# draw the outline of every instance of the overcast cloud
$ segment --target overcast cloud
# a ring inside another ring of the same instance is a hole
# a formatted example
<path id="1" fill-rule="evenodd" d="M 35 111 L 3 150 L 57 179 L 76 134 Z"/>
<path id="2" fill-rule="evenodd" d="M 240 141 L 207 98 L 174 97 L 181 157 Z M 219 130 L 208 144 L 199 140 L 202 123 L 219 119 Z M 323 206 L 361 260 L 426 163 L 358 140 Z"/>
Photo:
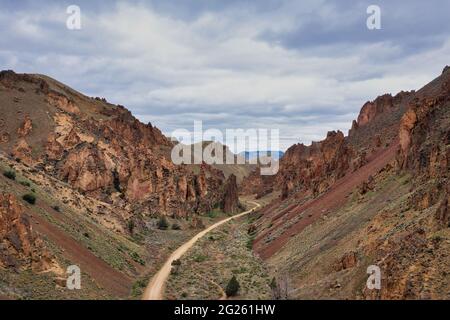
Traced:
<path id="1" fill-rule="evenodd" d="M 215 0 L 137 1 L 57 1 L 0 1 L 0 68 L 22 72 L 47 74 L 88 95 L 106 97 L 109 102 L 125 105 L 142 121 L 154 124 L 167 134 L 178 128 L 192 129 L 194 120 L 202 120 L 205 128 L 279 128 L 282 150 L 295 143 L 322 139 L 329 130 L 340 129 L 346 133 L 364 102 L 384 93 L 396 93 L 402 90 L 417 89 L 439 75 L 445 65 L 449 64 L 450 46 L 449 1 L 311 1 L 219 1 Z M 66 7 L 72 4 L 78 5 L 82 12 L 82 29 L 74 31 L 66 29 Z M 367 8 L 371 3 L 381 6 L 382 30 L 368 30 L 366 26 Z"/>

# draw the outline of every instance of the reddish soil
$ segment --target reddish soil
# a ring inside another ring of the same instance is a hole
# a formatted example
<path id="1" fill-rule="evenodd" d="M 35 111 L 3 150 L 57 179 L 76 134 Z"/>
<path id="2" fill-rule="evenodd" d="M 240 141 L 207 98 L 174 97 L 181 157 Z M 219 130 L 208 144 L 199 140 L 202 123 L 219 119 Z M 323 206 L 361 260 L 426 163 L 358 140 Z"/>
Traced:
<path id="1" fill-rule="evenodd" d="M 398 141 L 395 141 L 389 148 L 381 150 L 372 156 L 368 163 L 355 172 L 347 175 L 338 181 L 331 187 L 329 191 L 317 198 L 300 205 L 292 205 L 276 215 L 272 216 L 272 227 L 264 231 L 260 236 L 255 239 L 254 246 L 257 253 L 264 259 L 268 259 L 283 247 L 289 240 L 293 236 L 301 232 L 304 228 L 318 220 L 324 214 L 345 204 L 348 197 L 354 189 L 380 170 L 395 158 L 398 147 Z M 308 209 L 308 215 L 305 215 L 302 219 L 286 229 L 283 233 L 267 244 L 264 241 L 267 235 L 282 227 L 288 220 L 292 219 Z M 266 218 L 270 218 L 271 212 L 264 210 Z"/>
<path id="2" fill-rule="evenodd" d="M 89 274 L 98 285 L 104 288 L 109 292 L 114 295 L 125 298 L 129 296 L 131 285 L 131 279 L 122 273 L 114 269 L 101 259 L 96 256 L 90 251 L 57 227 L 38 215 L 34 214 L 32 217 L 32 223 L 34 230 L 46 236 L 51 241 L 59 246 L 63 251 L 63 255 L 75 264 L 79 266 L 82 272 Z"/>

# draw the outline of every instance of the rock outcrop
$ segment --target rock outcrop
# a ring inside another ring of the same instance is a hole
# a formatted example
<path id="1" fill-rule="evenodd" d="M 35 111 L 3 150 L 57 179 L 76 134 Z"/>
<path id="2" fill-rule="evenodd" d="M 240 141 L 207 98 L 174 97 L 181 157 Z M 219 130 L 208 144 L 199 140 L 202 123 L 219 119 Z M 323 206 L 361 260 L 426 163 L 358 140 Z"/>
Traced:
<path id="1" fill-rule="evenodd" d="M 44 247 L 42 240 L 33 233 L 30 223 L 21 206 L 13 195 L 2 193 L 0 196 L 0 266 L 11 268 L 18 270 L 23 269 L 31 269 L 37 272 L 50 269 L 53 263 L 51 257 L 48 252 Z"/>
<path id="2" fill-rule="evenodd" d="M 271 266 L 275 274 L 287 274 L 292 280 L 292 288 L 289 292 L 293 298 L 355 299 L 449 299 L 449 214 L 450 132 L 450 69 L 445 67 L 443 74 L 418 91 L 401 92 L 395 96 L 385 95 L 365 104 L 346 138 L 341 132 L 330 132 L 325 140 L 308 146 L 297 144 L 288 149 L 281 161 L 278 175 L 265 179 L 252 175 L 241 184 L 254 193 L 272 189 L 281 195 L 260 210 L 259 217 L 253 222 L 251 231 L 255 236 L 252 249 Z M 381 290 L 372 290 L 366 287 L 368 266 L 378 266 L 381 273 Z"/>
<path id="3" fill-rule="evenodd" d="M 33 126 L 30 118 L 27 114 L 22 124 L 18 129 L 17 132 L 20 138 L 21 137 L 26 137 L 31 131 Z"/>
<path id="4" fill-rule="evenodd" d="M 240 208 L 239 209 L 239 204 L 238 191 L 236 177 L 232 173 L 227 180 L 225 186 L 224 196 L 222 204 L 222 209 L 225 213 L 232 214 L 239 212 Z"/>
<path id="5" fill-rule="evenodd" d="M 353 166 L 354 152 L 346 141 L 342 132 L 338 131 L 328 132 L 326 139 L 320 142 L 314 142 L 308 147 L 303 144 L 296 144 L 289 148 L 281 159 L 278 173 L 276 175 L 264 177 L 255 172 L 243 181 L 241 187 L 244 192 L 262 194 L 267 190 L 280 190 L 283 199 L 287 198 L 289 194 L 299 191 L 305 191 L 315 194 L 323 192 L 333 183 L 338 179 L 344 176 Z"/>
<path id="6" fill-rule="evenodd" d="M 343 256 L 337 261 L 335 263 L 332 268 L 336 271 L 339 271 L 355 267 L 356 266 L 358 262 L 358 258 L 356 252 L 352 251 L 347 253 Z"/>
<path id="7" fill-rule="evenodd" d="M 2 141 L 7 143 L 0 144 L 0 149 L 14 158 L 32 167 L 44 168 L 46 173 L 66 182 L 83 193 L 105 202 L 112 203 L 128 210 L 137 211 L 151 215 L 185 216 L 194 213 L 204 213 L 221 204 L 223 195 L 222 188 L 225 178 L 222 172 L 206 164 L 192 166 L 172 164 L 171 157 L 172 142 L 162 134 L 160 130 L 150 124 L 143 124 L 122 106 L 109 104 L 106 100 L 87 97 L 49 78 L 35 75 L 17 74 L 11 71 L 0 72 L 0 86 L 4 88 L 5 101 L 12 100 L 1 106 L 2 122 L 12 127 L 17 135 L 2 135 Z M 26 92 L 21 99 L 33 98 L 38 103 L 33 105 L 23 102 L 15 103 L 18 89 Z M 18 123 L 13 109 L 19 103 L 24 122 Z M 40 124 L 34 128 L 32 124 Z M 12 130 L 5 128 L 8 133 Z"/>

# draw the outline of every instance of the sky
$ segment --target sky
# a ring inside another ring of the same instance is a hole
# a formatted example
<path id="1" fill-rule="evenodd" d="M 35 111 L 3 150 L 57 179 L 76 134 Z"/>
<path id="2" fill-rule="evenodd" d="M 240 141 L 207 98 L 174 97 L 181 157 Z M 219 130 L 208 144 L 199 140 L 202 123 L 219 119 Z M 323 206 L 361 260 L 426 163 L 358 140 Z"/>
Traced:
<path id="1" fill-rule="evenodd" d="M 152 123 L 168 135 L 178 129 L 193 130 L 194 121 L 203 121 L 203 129 L 279 129 L 280 149 L 284 150 L 294 143 L 323 140 L 329 130 L 341 130 L 346 134 L 363 104 L 381 94 L 418 89 L 440 74 L 445 65 L 450 64 L 450 25 L 448 21 L 450 1 L 393 0 L 387 1 L 268 0 L 248 1 L 227 0 L 83 1 L 28 1 L 0 0 L 0 68 L 18 72 L 46 74 L 87 95 L 105 97 L 109 102 L 126 106 L 139 120 Z M 81 10 L 81 30 L 71 30 L 66 27 L 68 5 L 77 5 Z M 379 5 L 381 29 L 369 30 L 366 25 L 368 5 Z"/>

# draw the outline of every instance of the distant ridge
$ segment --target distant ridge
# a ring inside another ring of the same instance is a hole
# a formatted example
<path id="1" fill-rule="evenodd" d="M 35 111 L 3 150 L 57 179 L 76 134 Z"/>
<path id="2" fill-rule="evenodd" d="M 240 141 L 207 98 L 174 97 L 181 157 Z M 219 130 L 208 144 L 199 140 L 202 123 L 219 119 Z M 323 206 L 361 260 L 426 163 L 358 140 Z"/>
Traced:
<path id="1" fill-rule="evenodd" d="M 283 158 L 284 152 L 282 151 L 245 151 L 238 154 L 243 157 L 244 157 L 247 161 L 258 157 L 264 157 L 269 156 L 276 160 L 279 160 L 282 156 Z"/>

